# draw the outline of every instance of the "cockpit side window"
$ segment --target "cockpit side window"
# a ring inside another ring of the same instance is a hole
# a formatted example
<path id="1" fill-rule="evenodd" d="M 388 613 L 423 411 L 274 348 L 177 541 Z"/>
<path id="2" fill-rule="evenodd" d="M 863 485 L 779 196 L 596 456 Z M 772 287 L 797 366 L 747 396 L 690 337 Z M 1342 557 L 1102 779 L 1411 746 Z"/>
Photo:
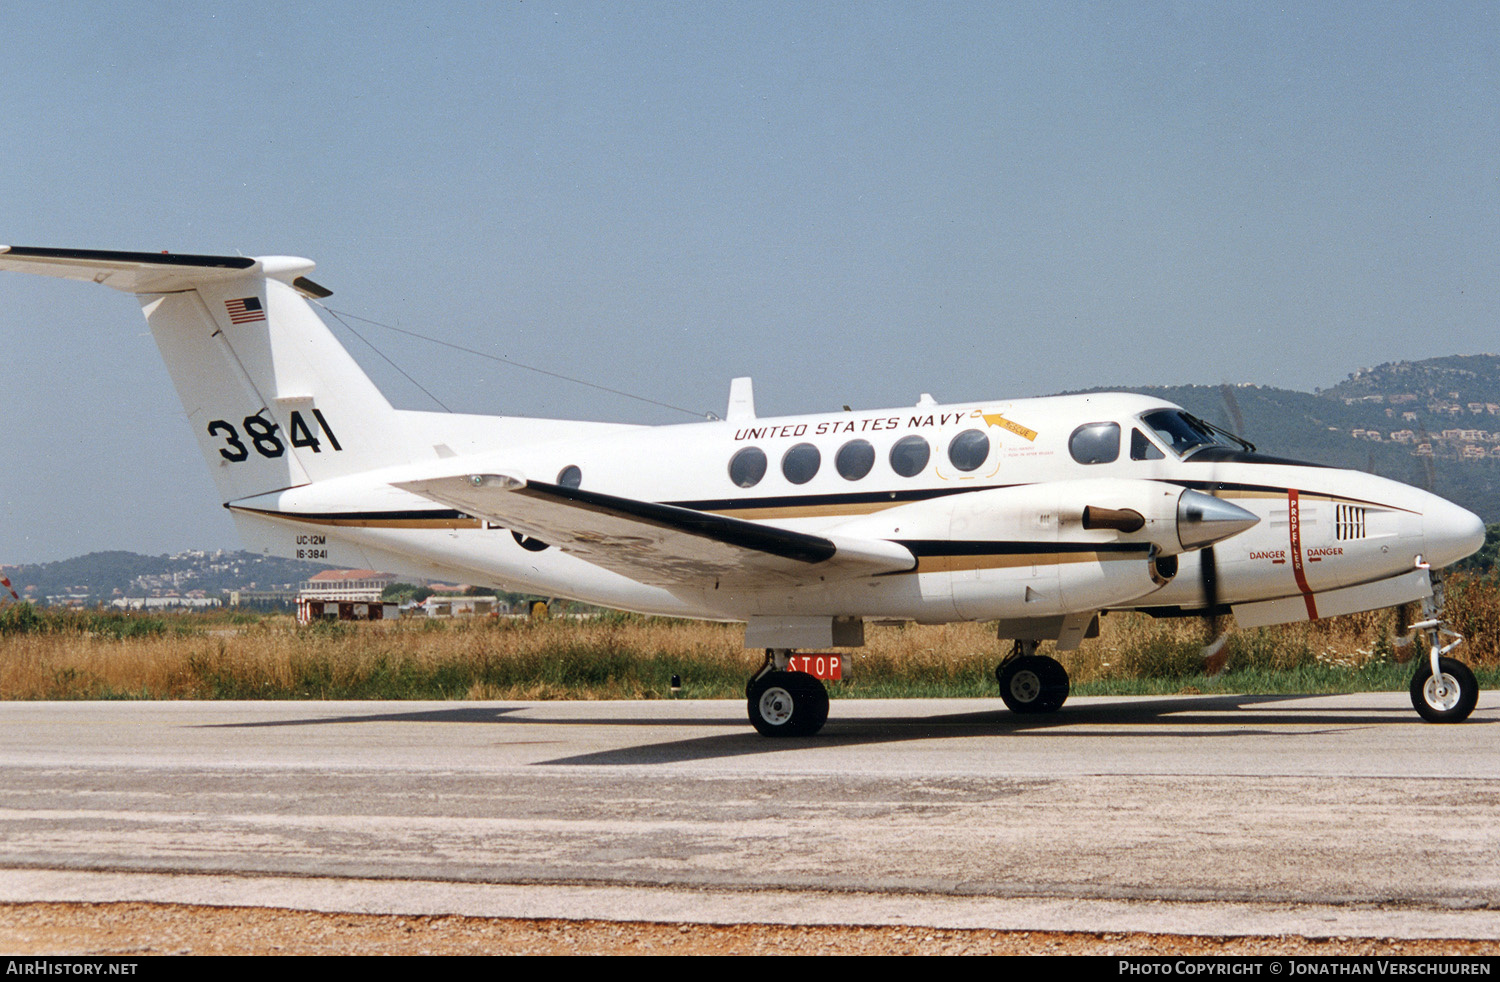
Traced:
<path id="1" fill-rule="evenodd" d="M 1185 457 L 1204 446 L 1220 446 L 1232 448 L 1248 448 L 1249 444 L 1240 444 L 1238 440 L 1197 418 L 1181 410 L 1158 410 L 1144 415 L 1140 418 L 1175 454 Z"/>
<path id="2" fill-rule="evenodd" d="M 1145 460 L 1164 459 L 1164 453 L 1152 443 L 1139 428 L 1132 428 L 1131 447 L 1131 459 L 1138 461 Z"/>
<path id="3" fill-rule="evenodd" d="M 1097 464 L 1113 462 L 1119 458 L 1121 433 L 1119 424 L 1114 422 L 1100 422 L 1082 425 L 1074 431 L 1069 440 L 1069 450 L 1074 460 L 1081 464 Z"/>

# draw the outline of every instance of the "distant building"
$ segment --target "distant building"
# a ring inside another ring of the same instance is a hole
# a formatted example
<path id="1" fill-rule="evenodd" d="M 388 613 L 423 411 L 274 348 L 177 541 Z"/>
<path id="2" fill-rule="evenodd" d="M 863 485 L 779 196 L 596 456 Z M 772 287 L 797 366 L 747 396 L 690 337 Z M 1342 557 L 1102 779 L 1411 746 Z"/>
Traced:
<path id="1" fill-rule="evenodd" d="M 297 621 L 304 624 L 319 620 L 380 620 L 397 619 L 400 615 L 399 605 L 394 603 L 301 599 L 297 600 Z"/>
<path id="2" fill-rule="evenodd" d="M 119 597 L 110 601 L 110 606 L 121 609 L 139 610 L 150 609 L 190 608 L 203 608 L 221 606 L 221 599 L 217 597 L 207 597 L 202 595 L 202 591 L 193 591 L 199 595 L 179 596 L 128 597 Z"/>
<path id="3" fill-rule="evenodd" d="M 301 583 L 298 595 L 299 600 L 378 602 L 384 590 L 398 580 L 394 575 L 371 570 L 325 570 Z"/>
<path id="4" fill-rule="evenodd" d="M 498 612 L 499 604 L 498 597 L 494 595 L 485 596 L 431 596 L 419 606 L 424 614 L 430 618 L 489 616 Z"/>
<path id="5" fill-rule="evenodd" d="M 298 592 L 290 589 L 274 590 L 241 589 L 228 591 L 229 602 L 230 606 L 266 604 L 291 604 L 295 602 L 298 596 Z"/>
<path id="6" fill-rule="evenodd" d="M 394 575 L 371 570 L 325 570 L 302 582 L 296 601 L 298 622 L 305 623 L 325 619 L 352 620 L 379 620 L 395 618 L 399 613 L 398 604 L 381 602 L 382 592 L 397 580 Z"/>

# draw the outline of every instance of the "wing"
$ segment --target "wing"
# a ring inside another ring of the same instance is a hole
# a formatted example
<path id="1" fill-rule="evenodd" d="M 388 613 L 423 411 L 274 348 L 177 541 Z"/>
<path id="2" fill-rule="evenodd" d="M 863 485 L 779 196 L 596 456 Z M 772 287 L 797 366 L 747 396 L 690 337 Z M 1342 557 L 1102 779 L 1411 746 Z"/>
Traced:
<path id="1" fill-rule="evenodd" d="M 917 561 L 906 547 L 884 540 L 815 535 L 680 507 L 625 498 L 498 474 L 472 474 L 400 483 L 398 487 L 551 544 L 603 568 L 656 586 L 705 588 L 714 579 L 722 585 L 789 585 L 912 570 Z"/>

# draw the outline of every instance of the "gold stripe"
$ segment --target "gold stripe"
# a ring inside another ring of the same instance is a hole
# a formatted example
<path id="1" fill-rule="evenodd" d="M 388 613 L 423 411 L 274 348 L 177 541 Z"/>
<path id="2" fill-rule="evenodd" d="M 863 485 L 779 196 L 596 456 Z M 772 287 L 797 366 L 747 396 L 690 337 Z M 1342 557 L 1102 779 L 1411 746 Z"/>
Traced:
<path id="1" fill-rule="evenodd" d="M 1064 554 L 1000 554 L 961 556 L 920 556 L 915 573 L 949 572 L 982 569 L 1073 564 L 1089 562 L 1106 562 L 1144 559 L 1146 554 L 1084 552 Z"/>
<path id="2" fill-rule="evenodd" d="M 898 501 L 789 506 L 770 508 L 733 508 L 708 512 L 726 517 L 746 519 L 778 519 L 824 517 L 839 517 L 870 514 L 911 503 Z"/>

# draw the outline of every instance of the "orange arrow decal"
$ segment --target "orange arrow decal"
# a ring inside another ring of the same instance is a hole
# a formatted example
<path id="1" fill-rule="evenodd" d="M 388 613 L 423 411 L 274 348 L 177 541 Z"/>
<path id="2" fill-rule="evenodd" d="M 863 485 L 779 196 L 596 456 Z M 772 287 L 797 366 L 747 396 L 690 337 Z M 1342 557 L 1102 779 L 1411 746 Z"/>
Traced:
<path id="1" fill-rule="evenodd" d="M 1001 427 L 1030 441 L 1034 441 L 1037 436 L 1037 432 L 1007 419 L 1000 414 L 982 413 L 982 417 L 988 425 Z"/>

